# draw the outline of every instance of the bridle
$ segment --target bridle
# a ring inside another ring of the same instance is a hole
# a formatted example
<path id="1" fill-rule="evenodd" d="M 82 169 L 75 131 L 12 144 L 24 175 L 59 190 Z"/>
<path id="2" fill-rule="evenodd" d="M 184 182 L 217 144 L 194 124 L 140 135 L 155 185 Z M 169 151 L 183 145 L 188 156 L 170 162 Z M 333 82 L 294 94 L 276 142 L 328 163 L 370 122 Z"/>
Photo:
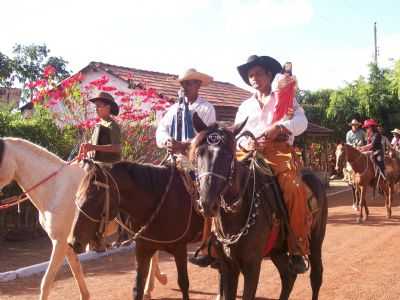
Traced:
<path id="1" fill-rule="evenodd" d="M 89 220 L 94 223 L 100 223 L 96 234 L 99 238 L 103 237 L 107 226 L 110 222 L 114 221 L 118 222 L 119 217 L 120 219 L 119 212 L 116 217 L 110 220 L 110 208 L 111 204 L 110 193 L 110 189 L 109 178 L 110 178 L 116 190 L 118 202 L 117 205 L 118 208 L 121 200 L 120 192 L 117 184 L 115 179 L 108 170 L 95 164 L 95 168 L 99 168 L 104 176 L 105 178 L 105 183 L 99 181 L 95 178 L 92 184 L 98 187 L 98 189 L 101 188 L 105 189 L 105 199 L 100 219 L 95 218 L 90 216 L 80 205 L 75 198 L 75 203 L 78 210 L 81 213 Z"/>
<path id="2" fill-rule="evenodd" d="M 249 182 L 251 170 L 254 165 L 252 161 L 251 167 L 248 175 L 246 181 L 245 185 L 238 197 L 234 200 L 232 204 L 228 204 L 224 198 L 224 194 L 228 191 L 229 188 L 233 186 L 233 180 L 236 168 L 236 163 L 235 154 L 232 154 L 232 156 L 230 164 L 229 173 L 225 176 L 221 174 L 214 172 L 210 171 L 204 172 L 197 174 L 196 179 L 197 187 L 200 188 L 200 179 L 204 177 L 215 177 L 224 181 L 225 185 L 221 192 L 219 196 L 221 199 L 221 207 L 227 212 L 234 212 L 236 207 L 238 207 L 240 203 L 247 188 Z M 240 138 L 245 137 L 249 137 L 255 141 L 258 141 L 250 131 L 246 131 L 241 134 L 235 139 L 235 146 L 236 148 L 236 143 Z M 216 143 L 211 144 L 213 145 L 219 145 L 223 139 L 222 137 L 221 140 Z M 208 135 L 216 134 L 216 132 L 213 132 Z M 251 156 L 252 152 L 247 156 Z M 208 143 L 208 137 L 207 140 Z"/>

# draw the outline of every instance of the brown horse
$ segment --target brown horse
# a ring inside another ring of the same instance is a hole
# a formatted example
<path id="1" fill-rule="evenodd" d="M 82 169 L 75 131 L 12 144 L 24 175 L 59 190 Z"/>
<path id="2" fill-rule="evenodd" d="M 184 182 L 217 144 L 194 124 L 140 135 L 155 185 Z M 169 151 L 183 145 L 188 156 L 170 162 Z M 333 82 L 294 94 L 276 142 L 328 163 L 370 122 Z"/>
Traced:
<path id="1" fill-rule="evenodd" d="M 236 299 L 239 273 L 243 273 L 244 281 L 243 300 L 254 300 L 258 284 L 261 264 L 265 254 L 266 243 L 270 240 L 270 236 L 278 233 L 274 229 L 279 219 L 283 223 L 285 210 L 277 200 L 280 192 L 273 177 L 264 175 L 254 168 L 254 161 L 249 164 L 237 161 L 235 156 L 236 144 L 235 137 L 237 133 L 241 131 L 242 126 L 237 126 L 231 130 L 217 125 L 206 127 L 199 119 L 194 117 L 195 128 L 199 133 L 192 143 L 191 156 L 197 165 L 200 200 L 200 205 L 204 215 L 214 217 L 216 241 L 212 243 L 217 249 L 220 274 L 220 295 L 225 299 Z M 325 234 L 327 219 L 327 199 L 322 183 L 315 175 L 309 172 L 303 174 L 302 178 L 312 190 L 318 203 L 318 209 L 314 216 L 310 241 L 311 253 L 309 257 L 311 268 L 312 299 L 317 300 L 322 280 L 323 267 L 321 257 L 322 245 Z M 288 299 L 297 276 L 292 270 L 285 240 L 285 230 L 279 230 L 277 241 L 270 255 L 272 261 L 280 273 L 282 287 L 279 299 Z"/>
<path id="2" fill-rule="evenodd" d="M 385 156 L 385 178 L 381 177 L 378 182 L 375 173 L 374 165 L 370 155 L 362 153 L 355 148 L 347 144 L 343 144 L 343 151 L 337 151 L 338 159 L 344 158 L 351 166 L 354 171 L 353 177 L 355 189 L 355 203 L 359 211 L 359 215 L 357 219 L 358 222 L 366 221 L 369 215 L 369 211 L 366 199 L 366 191 L 369 186 L 374 190 L 379 183 L 379 186 L 384 195 L 385 205 L 387 212 L 387 217 L 390 218 L 392 213 L 392 202 L 394 190 L 394 186 L 400 179 L 400 162 L 397 158 Z"/>
<path id="3" fill-rule="evenodd" d="M 178 284 L 182 292 L 183 299 L 189 299 L 189 285 L 187 269 L 187 244 L 195 240 L 199 235 L 203 227 L 203 218 L 194 210 L 194 202 L 188 192 L 178 170 L 174 167 L 164 167 L 128 162 L 118 162 L 108 171 L 97 166 L 93 167 L 83 180 L 79 191 L 77 203 L 80 212 L 75 225 L 70 243 L 75 252 L 81 252 L 90 241 L 97 240 L 101 234 L 101 224 L 109 222 L 116 218 L 119 219 L 119 212 L 123 212 L 131 217 L 133 228 L 129 229 L 136 232 L 136 259 L 137 263 L 136 286 L 133 291 L 133 299 L 142 300 L 145 282 L 148 274 L 150 259 L 157 250 L 162 250 L 170 253 L 174 256 L 178 273 Z"/>

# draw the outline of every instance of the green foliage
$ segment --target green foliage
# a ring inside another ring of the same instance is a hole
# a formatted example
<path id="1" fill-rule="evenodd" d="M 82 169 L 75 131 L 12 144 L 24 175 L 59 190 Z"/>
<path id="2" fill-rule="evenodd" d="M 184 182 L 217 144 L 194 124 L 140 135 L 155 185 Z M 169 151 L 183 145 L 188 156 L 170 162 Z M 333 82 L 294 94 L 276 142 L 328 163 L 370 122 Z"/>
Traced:
<path id="1" fill-rule="evenodd" d="M 25 118 L 19 113 L 11 113 L 5 109 L 0 109 L 0 136 L 5 136 L 20 137 L 42 146 L 63 158 L 67 158 L 75 143 L 76 130 L 72 127 L 66 127 L 62 129 L 57 127 L 47 110 L 44 109 L 39 106 L 36 106 L 34 115 L 30 118 Z"/>
<path id="2" fill-rule="evenodd" d="M 55 68 L 55 73 L 54 75 L 57 80 L 61 80 L 70 76 L 70 72 L 67 69 L 67 64 L 68 62 L 61 57 L 49 56 L 50 50 L 46 45 L 34 45 L 36 44 L 26 45 L 16 44 L 13 49 L 13 57 L 10 58 L 0 52 L 0 87 L 9 87 L 14 85 L 17 82 L 24 86 L 28 82 L 35 81 L 41 78 L 43 71 L 46 66 L 51 65 Z"/>
<path id="3" fill-rule="evenodd" d="M 12 60 L 7 56 L 0 52 L 0 87 L 9 87 L 12 85 L 11 76 L 13 71 L 12 64 Z"/>
<path id="4" fill-rule="evenodd" d="M 367 79 L 362 77 L 337 90 L 302 91 L 298 96 L 303 106 L 310 121 L 327 127 L 333 129 L 335 138 L 344 139 L 345 134 L 349 128 L 348 124 L 354 117 L 361 121 L 369 118 L 373 118 L 382 123 L 387 133 L 395 127 L 400 127 L 400 60 L 395 63 L 394 69 L 380 69 L 374 64 L 370 64 L 369 69 L 370 71 Z"/>

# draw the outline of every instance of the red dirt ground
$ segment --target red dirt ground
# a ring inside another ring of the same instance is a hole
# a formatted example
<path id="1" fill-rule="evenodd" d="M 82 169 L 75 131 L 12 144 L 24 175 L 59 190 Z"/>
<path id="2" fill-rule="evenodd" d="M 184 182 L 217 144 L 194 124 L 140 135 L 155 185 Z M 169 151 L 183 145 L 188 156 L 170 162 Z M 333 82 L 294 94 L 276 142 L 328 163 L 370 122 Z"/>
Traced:
<path id="1" fill-rule="evenodd" d="M 343 193 L 329 198 L 329 217 L 326 237 L 323 249 L 323 258 L 325 270 L 324 280 L 319 299 L 331 300 L 336 299 L 375 299 L 396 300 L 400 299 L 400 207 L 394 206 L 392 219 L 386 220 L 382 197 L 374 201 L 369 201 L 371 215 L 369 220 L 363 225 L 356 224 L 356 216 L 351 208 L 351 194 Z M 101 300 L 131 299 L 134 274 L 133 253 L 125 253 L 90 262 L 84 264 L 88 287 L 93 299 Z M 4 271 L 44 260 L 37 257 L 48 258 L 48 242 L 42 239 L 40 243 L 30 242 L 25 245 L 27 249 L 21 250 L 19 244 L 13 244 L 16 255 L 11 255 L 10 244 L 1 244 L 0 255 L 0 271 Z M 192 299 L 213 299 L 217 290 L 217 274 L 215 270 L 198 268 L 189 264 L 190 294 Z M 0 299 L 38 299 L 41 275 L 0 284 Z M 280 288 L 280 280 L 277 272 L 269 260 L 264 260 L 257 294 L 259 300 L 278 299 Z M 166 254 L 161 257 L 161 270 L 168 274 L 169 283 L 165 286 L 157 285 L 153 299 L 180 299 L 181 295 L 178 288 L 174 262 Z M 78 289 L 68 269 L 64 268 L 58 276 L 49 299 L 79 299 Z M 290 299 L 311 299 L 311 291 L 307 274 L 298 277 Z M 241 281 L 239 295 L 242 288 Z"/>

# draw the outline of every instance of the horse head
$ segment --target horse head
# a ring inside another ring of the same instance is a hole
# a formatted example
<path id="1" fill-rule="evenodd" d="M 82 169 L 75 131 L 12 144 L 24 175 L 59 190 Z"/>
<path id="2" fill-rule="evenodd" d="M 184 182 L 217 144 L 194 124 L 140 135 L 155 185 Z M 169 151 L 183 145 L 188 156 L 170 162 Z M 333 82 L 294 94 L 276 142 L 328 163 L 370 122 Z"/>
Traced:
<path id="1" fill-rule="evenodd" d="M 101 242 L 107 227 L 110 223 L 118 214 L 118 205 L 111 196 L 118 192 L 113 179 L 108 170 L 89 162 L 89 170 L 84 177 L 78 189 L 76 200 L 75 200 L 78 210 L 73 227 L 72 235 L 69 240 L 69 244 L 77 254 L 83 252 L 88 244 L 97 245 Z"/>
<path id="2" fill-rule="evenodd" d="M 190 157 L 196 167 L 199 193 L 200 196 L 199 203 L 203 215 L 207 216 L 213 216 L 217 215 L 221 204 L 221 196 L 232 183 L 232 178 L 235 172 L 236 158 L 235 159 L 236 145 L 235 136 L 242 130 L 247 120 L 242 123 L 230 128 L 220 127 L 217 123 L 207 127 L 194 113 L 193 120 L 195 128 L 199 133 L 194 139 L 191 146 Z"/>

